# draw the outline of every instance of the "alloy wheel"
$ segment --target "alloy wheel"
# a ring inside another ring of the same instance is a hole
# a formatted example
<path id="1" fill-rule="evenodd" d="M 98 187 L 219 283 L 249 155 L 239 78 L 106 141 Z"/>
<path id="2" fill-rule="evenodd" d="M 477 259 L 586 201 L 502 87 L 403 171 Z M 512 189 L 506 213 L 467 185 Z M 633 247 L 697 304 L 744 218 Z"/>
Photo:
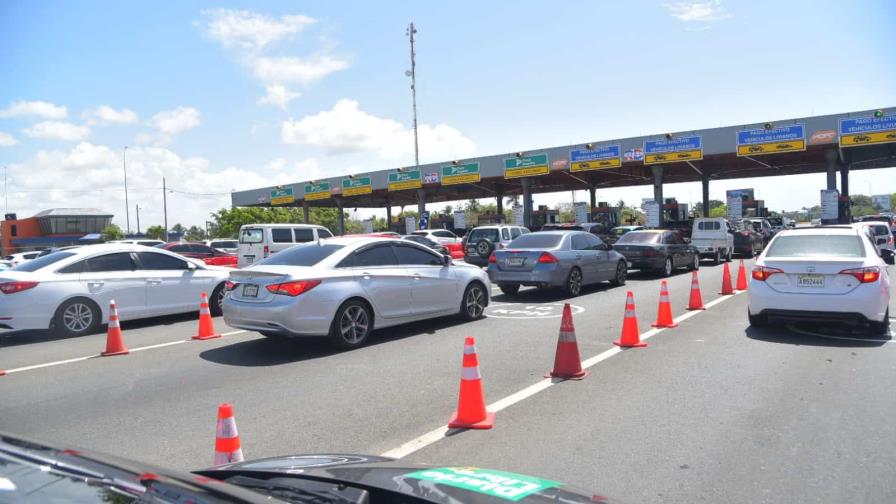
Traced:
<path id="1" fill-rule="evenodd" d="M 568 287 L 569 293 L 573 295 L 577 295 L 580 293 L 581 289 L 582 276 L 580 271 L 577 269 L 573 269 L 570 273 L 568 281 Z"/>
<path id="2" fill-rule="evenodd" d="M 469 318 L 474 319 L 481 316 L 485 307 L 484 299 L 485 297 L 481 287 L 473 284 L 468 291 L 465 300 L 465 308 Z"/>
<path id="3" fill-rule="evenodd" d="M 369 328 L 368 314 L 363 307 L 356 305 L 352 305 L 345 310 L 342 315 L 339 326 L 341 338 L 348 343 L 353 344 L 360 342 L 365 338 Z"/>
<path id="4" fill-rule="evenodd" d="M 63 323 L 68 330 L 74 333 L 78 333 L 84 331 L 92 325 L 94 316 L 90 307 L 84 303 L 77 302 L 68 305 L 63 313 L 62 318 Z"/>

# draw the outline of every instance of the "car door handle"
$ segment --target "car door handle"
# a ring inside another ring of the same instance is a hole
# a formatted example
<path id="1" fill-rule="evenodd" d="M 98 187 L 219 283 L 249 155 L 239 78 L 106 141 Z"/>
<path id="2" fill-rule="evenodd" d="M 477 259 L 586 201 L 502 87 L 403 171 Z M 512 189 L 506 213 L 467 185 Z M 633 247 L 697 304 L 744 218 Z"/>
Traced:
<path id="1" fill-rule="evenodd" d="M 578 252 L 575 256 L 577 257 L 575 258 L 581 258 L 582 256 L 582 254 L 578 254 Z"/>
<path id="2" fill-rule="evenodd" d="M 370 273 L 368 272 L 362 272 L 362 275 L 365 280 L 369 280 L 371 277 Z"/>
<path id="3" fill-rule="evenodd" d="M 420 280 L 421 278 L 421 277 L 420 273 L 413 273 L 412 277 L 413 275 L 414 280 Z"/>
<path id="4" fill-rule="evenodd" d="M 104 284 L 104 282 L 102 281 L 88 281 L 88 286 L 93 287 L 102 287 Z"/>
<path id="5" fill-rule="evenodd" d="M 149 284 L 160 284 L 162 283 L 162 279 L 160 278 L 149 278 L 145 281 Z"/>

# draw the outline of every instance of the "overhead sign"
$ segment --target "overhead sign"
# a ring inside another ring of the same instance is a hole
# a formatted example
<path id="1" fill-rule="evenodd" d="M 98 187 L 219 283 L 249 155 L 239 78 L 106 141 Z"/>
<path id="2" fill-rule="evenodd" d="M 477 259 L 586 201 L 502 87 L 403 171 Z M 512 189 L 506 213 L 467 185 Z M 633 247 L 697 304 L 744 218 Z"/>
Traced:
<path id="1" fill-rule="evenodd" d="M 423 184 L 434 184 L 439 183 L 440 178 L 439 176 L 439 172 L 425 172 L 423 175 Z"/>
<path id="2" fill-rule="evenodd" d="M 826 220 L 837 220 L 839 217 L 839 192 L 835 189 L 831 190 L 821 190 L 821 219 Z"/>
<path id="3" fill-rule="evenodd" d="M 451 185 L 480 182 L 481 178 L 480 169 L 480 165 L 477 161 L 473 163 L 445 166 L 441 168 L 442 173 L 441 180 L 442 185 Z"/>
<path id="4" fill-rule="evenodd" d="M 890 194 L 883 194 L 881 195 L 872 195 L 871 198 L 873 208 L 879 211 L 884 211 L 889 212 L 891 209 L 890 198 L 891 198 Z"/>
<path id="5" fill-rule="evenodd" d="M 342 194 L 345 196 L 352 196 L 370 194 L 372 193 L 372 188 L 371 179 L 368 175 L 364 177 L 359 177 L 343 179 L 341 183 L 342 187 Z"/>
<path id="6" fill-rule="evenodd" d="M 660 222 L 661 208 L 659 203 L 654 200 L 649 200 L 642 203 L 642 208 L 646 215 L 646 223 L 647 227 L 656 228 L 660 227 Z"/>
<path id="7" fill-rule="evenodd" d="M 736 136 L 737 156 L 751 156 L 787 152 L 802 151 L 806 150 L 806 132 L 803 124 L 777 126 L 770 129 L 761 128 L 737 131 Z"/>
<path id="8" fill-rule="evenodd" d="M 412 171 L 392 172 L 388 174 L 388 191 L 393 191 L 422 188 L 421 172 L 418 170 L 410 170 Z"/>
<path id="9" fill-rule="evenodd" d="M 837 137 L 837 132 L 834 130 L 818 130 L 813 132 L 809 139 L 809 143 L 813 145 L 820 144 L 833 143 Z"/>
<path id="10" fill-rule="evenodd" d="M 753 187 L 748 189 L 726 190 L 726 198 L 738 198 L 744 201 L 754 201 L 754 191 Z"/>
<path id="11" fill-rule="evenodd" d="M 285 187 L 283 188 L 275 188 L 270 191 L 270 204 L 275 205 L 290 204 L 295 202 L 294 192 L 292 187 Z"/>
<path id="12" fill-rule="evenodd" d="M 550 172 L 549 162 L 547 154 L 537 154 L 537 155 L 508 158 L 504 159 L 504 178 L 507 179 L 546 175 Z"/>
<path id="13" fill-rule="evenodd" d="M 311 183 L 305 184 L 304 191 L 305 195 L 304 197 L 306 201 L 329 199 L 331 196 L 331 191 L 330 182 L 325 181 L 318 183 Z"/>
<path id="14" fill-rule="evenodd" d="M 896 142 L 896 115 L 889 115 L 878 118 L 874 117 L 869 117 L 846 119 L 839 119 L 839 133 L 840 137 L 839 142 L 841 147 L 846 147 Z"/>
<path id="15" fill-rule="evenodd" d="M 644 157 L 644 152 L 642 148 L 638 147 L 626 150 L 623 155 L 624 161 L 643 161 Z"/>
<path id="16" fill-rule="evenodd" d="M 703 152 L 702 137 L 699 135 L 691 135 L 689 136 L 676 137 L 672 139 L 652 140 L 644 141 L 644 164 L 648 165 L 653 164 L 699 160 L 703 160 Z"/>
<path id="17" fill-rule="evenodd" d="M 622 165 L 621 147 L 618 143 L 613 145 L 599 146 L 590 149 L 570 150 L 570 171 L 575 172 L 602 169 L 616 168 Z"/>

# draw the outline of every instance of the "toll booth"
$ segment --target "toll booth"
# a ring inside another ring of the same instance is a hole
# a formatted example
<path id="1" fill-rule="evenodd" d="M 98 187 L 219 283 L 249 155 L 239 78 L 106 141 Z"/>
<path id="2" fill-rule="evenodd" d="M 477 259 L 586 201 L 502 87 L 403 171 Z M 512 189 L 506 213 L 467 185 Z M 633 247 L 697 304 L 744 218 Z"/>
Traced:
<path id="1" fill-rule="evenodd" d="M 668 222 L 673 221 L 678 222 L 690 220 L 690 216 L 688 210 L 688 204 L 678 203 L 676 198 L 665 198 L 663 207 L 664 217 L 664 222 Z"/>
<path id="2" fill-rule="evenodd" d="M 551 209 L 544 205 L 539 205 L 538 209 L 532 212 L 532 218 L 531 231 L 537 231 L 547 224 L 560 224 L 560 212 L 556 209 Z"/>
<path id="3" fill-rule="evenodd" d="M 591 217 L 591 222 L 595 222 L 603 224 L 607 230 L 618 226 L 628 224 L 622 222 L 621 209 L 617 207 L 610 207 L 607 202 L 598 202 L 598 207 L 592 208 Z"/>
<path id="4" fill-rule="evenodd" d="M 452 229 L 454 224 L 453 216 L 445 217 L 440 215 L 438 216 L 431 216 L 429 223 L 429 229 Z"/>
<path id="5" fill-rule="evenodd" d="M 768 209 L 764 205 L 764 200 L 744 200 L 742 204 L 743 213 L 744 217 L 768 217 Z"/>
<path id="6" fill-rule="evenodd" d="M 477 219 L 477 226 L 493 225 L 504 224 L 507 218 L 502 214 L 490 213 L 486 213 L 484 214 L 480 214 Z"/>

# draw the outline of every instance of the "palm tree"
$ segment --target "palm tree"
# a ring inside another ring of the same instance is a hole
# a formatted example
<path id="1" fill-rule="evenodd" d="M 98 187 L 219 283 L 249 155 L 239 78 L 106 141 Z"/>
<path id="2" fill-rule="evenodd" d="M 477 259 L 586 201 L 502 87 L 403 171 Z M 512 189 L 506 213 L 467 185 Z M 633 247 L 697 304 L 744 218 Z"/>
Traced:
<path id="1" fill-rule="evenodd" d="M 506 198 L 505 203 L 506 206 L 513 207 L 519 205 L 519 203 L 520 195 L 511 195 Z"/>
<path id="2" fill-rule="evenodd" d="M 471 212 L 479 212 L 481 208 L 481 206 L 478 200 L 476 199 L 470 199 L 467 203 L 466 211 L 467 210 Z"/>

